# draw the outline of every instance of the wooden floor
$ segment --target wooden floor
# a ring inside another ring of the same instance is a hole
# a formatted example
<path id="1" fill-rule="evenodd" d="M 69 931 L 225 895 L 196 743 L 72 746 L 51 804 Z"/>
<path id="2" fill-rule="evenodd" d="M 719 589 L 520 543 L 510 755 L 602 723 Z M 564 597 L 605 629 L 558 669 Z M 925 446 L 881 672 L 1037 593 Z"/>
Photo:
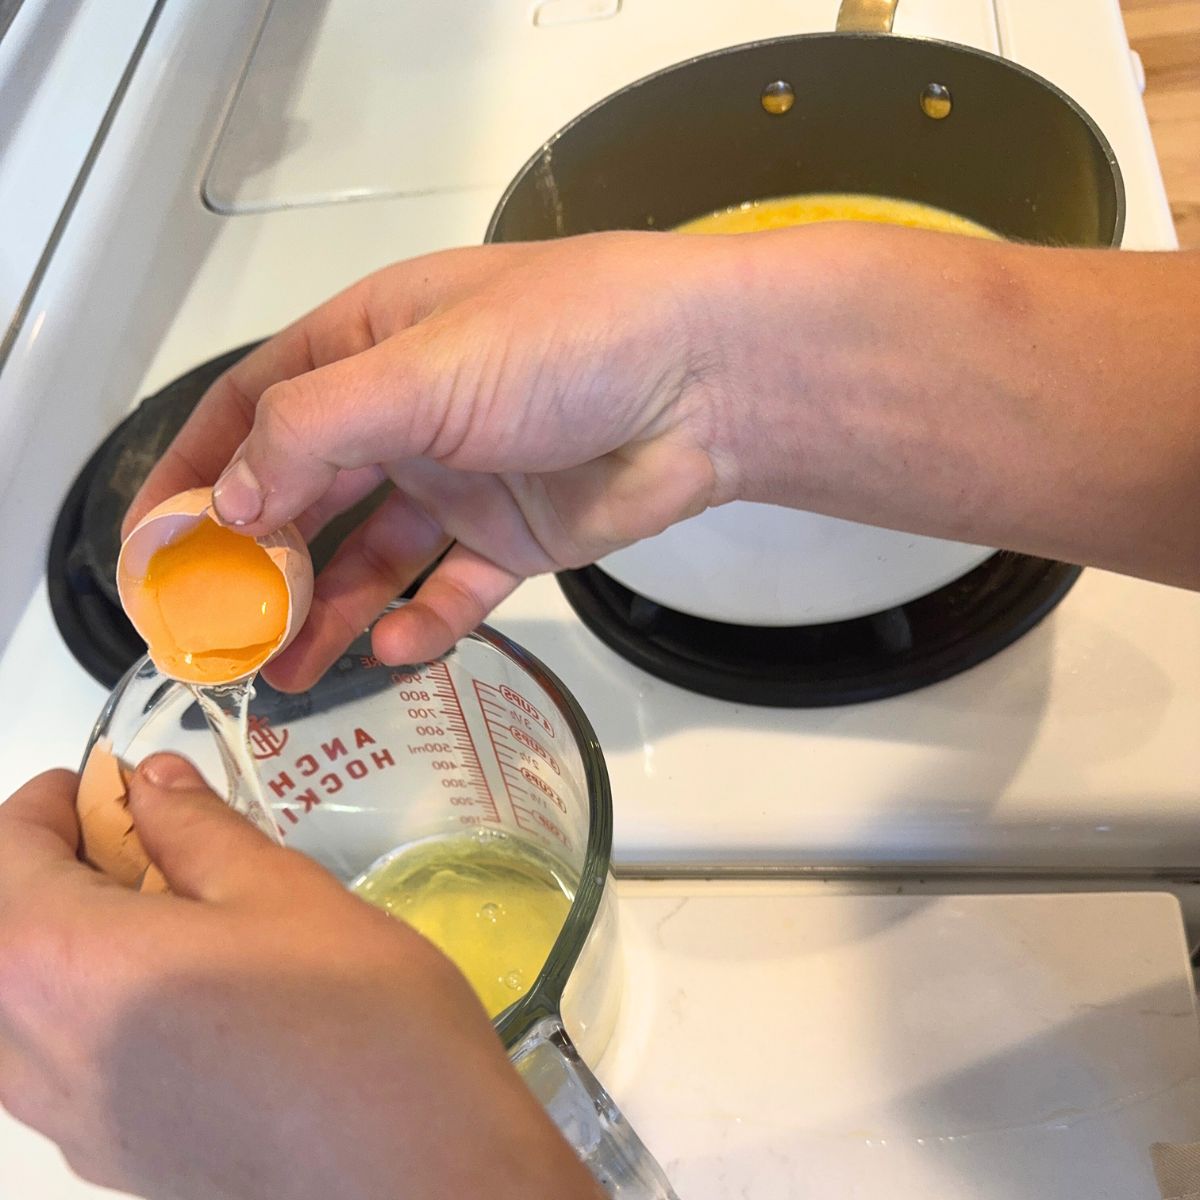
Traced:
<path id="1" fill-rule="evenodd" d="M 1143 60 L 1147 81 L 1145 102 L 1180 242 L 1183 247 L 1200 248 L 1200 0 L 1121 0 L 1129 41 Z"/>

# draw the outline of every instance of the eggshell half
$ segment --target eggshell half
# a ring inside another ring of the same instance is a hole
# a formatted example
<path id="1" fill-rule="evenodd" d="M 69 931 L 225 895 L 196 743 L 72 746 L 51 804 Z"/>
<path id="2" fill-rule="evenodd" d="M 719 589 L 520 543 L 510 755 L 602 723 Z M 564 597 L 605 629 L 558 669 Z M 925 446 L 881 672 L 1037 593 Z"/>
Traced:
<path id="1" fill-rule="evenodd" d="M 151 861 L 138 836 L 128 809 L 128 785 L 133 771 L 115 756 L 108 739 L 100 739 L 94 744 L 82 771 L 76 797 L 76 807 L 80 825 L 80 856 L 88 863 L 124 886 L 146 892 L 165 892 L 169 890 L 161 873 Z"/>
<path id="2" fill-rule="evenodd" d="M 116 575 L 118 591 L 124 609 L 132 624 L 147 642 L 146 630 L 150 627 L 146 619 L 150 599 L 143 585 L 153 553 L 196 527 L 203 520 L 217 520 L 213 509 L 211 488 L 195 488 L 168 498 L 144 516 L 124 541 L 118 559 Z M 313 567 L 307 545 L 294 525 L 289 524 L 274 533 L 255 539 L 283 575 L 288 596 L 288 608 L 283 637 L 273 650 L 250 670 L 229 678 L 205 680 L 209 684 L 224 684 L 251 675 L 288 645 L 303 625 L 311 606 L 313 587 Z M 164 675 L 175 678 L 155 656 L 155 647 L 149 645 L 150 658 Z"/>

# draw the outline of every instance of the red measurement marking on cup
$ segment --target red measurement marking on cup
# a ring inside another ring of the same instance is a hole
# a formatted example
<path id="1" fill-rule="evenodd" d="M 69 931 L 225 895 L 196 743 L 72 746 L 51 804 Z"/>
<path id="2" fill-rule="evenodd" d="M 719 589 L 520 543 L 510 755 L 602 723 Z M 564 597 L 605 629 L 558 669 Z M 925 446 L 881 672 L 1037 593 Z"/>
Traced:
<path id="1" fill-rule="evenodd" d="M 563 770 L 555 757 L 531 731 L 543 717 L 529 702 L 507 687 L 500 688 L 475 680 L 474 687 L 495 756 L 498 762 L 515 822 L 523 830 L 551 837 L 567 849 L 571 848 L 571 841 L 558 822 L 556 811 L 566 813 L 566 805 L 553 781 L 545 779 L 543 773 L 547 768 L 560 778 Z"/>
<path id="2" fill-rule="evenodd" d="M 525 697 L 507 685 L 501 684 L 498 689 L 501 696 L 520 711 L 523 715 L 536 722 L 545 733 L 551 738 L 555 737 L 553 726 L 534 704 Z"/>
<path id="3" fill-rule="evenodd" d="M 408 703 L 407 714 L 413 724 L 414 736 L 407 746 L 409 755 L 427 755 L 430 769 L 439 774 L 439 782 L 450 805 L 474 811 L 459 816 L 462 824 L 501 823 L 500 812 L 482 767 L 474 738 L 466 721 L 457 689 L 445 663 L 433 662 L 418 672 L 392 674 L 400 699 Z"/>

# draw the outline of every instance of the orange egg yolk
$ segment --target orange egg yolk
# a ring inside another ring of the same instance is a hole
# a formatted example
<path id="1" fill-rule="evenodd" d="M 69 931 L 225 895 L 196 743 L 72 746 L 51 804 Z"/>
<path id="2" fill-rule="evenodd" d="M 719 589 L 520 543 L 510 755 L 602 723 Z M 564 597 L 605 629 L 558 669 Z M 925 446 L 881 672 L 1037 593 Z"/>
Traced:
<path id="1" fill-rule="evenodd" d="M 286 630 L 289 598 L 284 576 L 264 549 L 253 540 L 205 518 L 186 534 L 157 550 L 151 557 L 143 584 L 149 602 L 146 607 L 147 642 L 156 664 L 175 678 L 198 683 L 214 683 L 241 677 L 255 670 L 281 641 Z"/>

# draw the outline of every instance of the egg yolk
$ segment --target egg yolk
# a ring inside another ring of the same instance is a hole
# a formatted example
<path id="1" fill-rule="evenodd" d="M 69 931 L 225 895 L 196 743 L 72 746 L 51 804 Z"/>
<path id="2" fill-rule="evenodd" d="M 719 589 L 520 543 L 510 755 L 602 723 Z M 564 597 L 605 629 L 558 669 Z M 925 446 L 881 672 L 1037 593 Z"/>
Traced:
<path id="1" fill-rule="evenodd" d="M 183 536 L 157 550 L 150 559 L 142 585 L 147 596 L 145 637 L 156 664 L 172 676 L 192 683 L 219 682 L 249 674 L 265 660 L 282 639 L 286 628 L 289 598 L 284 576 L 263 548 L 251 538 L 228 529 L 207 518 Z"/>

